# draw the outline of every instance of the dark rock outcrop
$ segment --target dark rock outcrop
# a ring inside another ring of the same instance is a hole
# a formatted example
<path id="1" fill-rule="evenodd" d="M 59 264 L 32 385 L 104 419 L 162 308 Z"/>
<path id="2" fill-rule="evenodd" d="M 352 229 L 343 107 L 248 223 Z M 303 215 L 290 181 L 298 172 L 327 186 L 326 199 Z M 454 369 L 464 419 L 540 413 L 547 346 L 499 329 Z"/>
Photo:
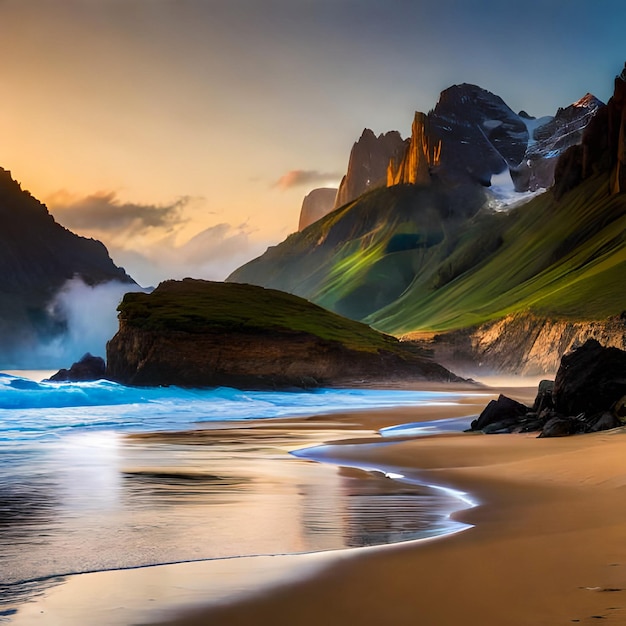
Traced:
<path id="1" fill-rule="evenodd" d="M 387 180 L 387 169 L 390 161 L 403 153 L 407 144 L 398 131 L 391 131 L 376 136 L 372 130 L 366 128 L 357 142 L 353 145 L 350 155 L 346 174 L 341 181 L 335 200 L 335 208 L 342 206 L 355 199 L 367 191 L 385 185 Z"/>
<path id="2" fill-rule="evenodd" d="M 151 294 L 127 293 L 120 306 L 120 329 L 107 345 L 107 377 L 125 384 L 150 386 L 171 385 L 190 387 L 230 386 L 250 389 L 355 385 L 370 381 L 415 380 L 460 381 L 458 377 L 389 336 L 373 330 L 366 325 L 343 318 L 293 295 L 249 285 L 187 279 L 161 283 Z"/>
<path id="3" fill-rule="evenodd" d="M 532 410 L 505 396 L 500 396 L 497 401 L 491 401 L 478 418 L 471 423 L 471 430 L 480 430 L 486 434 L 540 431 L 540 437 L 556 437 L 601 431 L 623 426 L 622 420 L 625 416 L 624 406 L 626 402 L 626 352 L 612 347 L 604 347 L 594 340 L 589 340 L 584 345 L 563 357 L 555 381 L 541 381 Z"/>
<path id="4" fill-rule="evenodd" d="M 29 352 L 45 337 L 55 336 L 64 330 L 63 321 L 52 316 L 47 307 L 54 294 L 70 279 L 80 276 L 89 286 L 113 280 L 134 285 L 134 281 L 122 269 L 114 265 L 104 245 L 98 241 L 81 237 L 59 225 L 44 206 L 12 179 L 10 172 L 0 168 L 0 366 L 5 367 L 19 366 L 18 355 Z"/>
<path id="5" fill-rule="evenodd" d="M 616 348 L 604 347 L 596 340 L 588 340 L 584 345 L 563 357 L 555 379 L 555 384 L 553 393 L 555 409 L 558 413 L 565 415 L 575 415 L 579 414 L 594 415 L 610 410 L 619 399 L 626 395 L 626 352 Z"/>
<path id="6" fill-rule="evenodd" d="M 332 211 L 335 205 L 335 201 L 337 194 L 337 189 L 331 188 L 319 188 L 313 190 L 306 195 L 303 201 L 300 214 L 298 230 L 301 231 L 308 226 L 326 215 Z"/>
<path id="7" fill-rule="evenodd" d="M 517 165 L 522 161 L 528 144 L 529 136 L 526 124 L 500 97 L 475 85 L 460 83 L 443 91 L 435 108 L 428 116 L 432 133 L 431 143 L 436 144 L 441 141 L 440 165 L 436 172 L 443 181 L 455 184 L 462 182 L 476 182 L 488 186 L 492 176 Z"/>
<path id="8" fill-rule="evenodd" d="M 598 173 L 607 172 L 611 174 L 610 187 L 611 193 L 616 194 L 626 190 L 626 66 L 620 75 L 615 78 L 613 94 L 606 106 L 601 106 L 583 133 L 581 143 L 569 148 L 558 161 L 555 174 L 554 194 L 559 198 L 585 180 Z"/>
<path id="9" fill-rule="evenodd" d="M 511 175 L 516 191 L 534 191 L 541 188 L 547 189 L 554 184 L 555 170 L 559 157 L 570 147 L 581 143 L 584 131 L 598 111 L 604 104 L 591 94 L 586 94 L 583 98 L 568 107 L 559 109 L 554 117 L 545 123 L 535 128 L 523 159 L 519 165 L 511 168 Z"/>
<path id="10" fill-rule="evenodd" d="M 524 415 L 530 411 L 528 407 L 514 400 L 503 395 L 500 395 L 497 400 L 492 400 L 482 412 L 478 418 L 472 422 L 471 427 L 474 430 L 482 430 L 491 425 L 512 419 L 515 420 L 520 416 Z"/>
<path id="11" fill-rule="evenodd" d="M 49 378 L 48 380 L 52 382 L 82 382 L 99 380 L 105 378 L 106 374 L 106 366 L 103 358 L 86 353 L 80 360 L 72 364 L 69 370 L 64 368 L 60 370 Z"/>

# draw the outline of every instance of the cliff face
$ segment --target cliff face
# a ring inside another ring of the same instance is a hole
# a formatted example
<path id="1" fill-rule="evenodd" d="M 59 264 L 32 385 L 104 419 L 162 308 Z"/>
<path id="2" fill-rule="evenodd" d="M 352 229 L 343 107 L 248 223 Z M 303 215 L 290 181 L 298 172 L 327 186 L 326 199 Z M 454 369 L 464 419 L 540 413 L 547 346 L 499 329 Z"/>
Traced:
<path id="1" fill-rule="evenodd" d="M 590 93 L 569 107 L 558 110 L 555 116 L 536 120 L 523 113 L 515 114 L 500 97 L 475 85 L 460 84 L 443 91 L 435 108 L 426 115 L 418 112 L 414 119 L 411 140 L 402 157 L 391 161 L 388 169 L 387 186 L 404 183 L 423 184 L 430 182 L 433 175 L 447 184 L 475 182 L 489 186 L 492 176 L 509 170 L 516 190 L 520 192 L 550 187 L 554 181 L 554 171 L 558 158 L 568 147 L 579 144 L 584 130 L 603 104 Z"/>
<path id="2" fill-rule="evenodd" d="M 431 182 L 430 170 L 440 164 L 441 140 L 435 146 L 431 145 L 428 116 L 420 112 L 416 112 L 412 126 L 412 136 L 402 158 L 397 160 L 393 157 L 389 162 L 387 170 L 387 187 L 402 184 L 427 184 Z"/>
<path id="3" fill-rule="evenodd" d="M 418 340 L 419 346 L 433 350 L 434 358 L 448 367 L 453 367 L 463 375 L 501 374 L 533 376 L 538 375 L 554 377 L 563 355 L 582 345 L 589 339 L 595 339 L 605 346 L 626 349 L 626 315 L 603 320 L 583 322 L 569 321 L 522 313 L 507 316 L 499 320 L 482 325 L 476 328 L 456 331 Z"/>
<path id="4" fill-rule="evenodd" d="M 606 106 L 600 108 L 583 133 L 581 143 L 569 148 L 559 160 L 555 172 L 555 181 L 554 190 L 557 197 L 561 197 L 568 191 L 579 185 L 584 181 L 600 173 L 610 172 L 610 194 L 618 194 L 626 190 L 626 65 L 621 74 L 615 78 L 613 95 Z"/>
<path id="5" fill-rule="evenodd" d="M 123 269 L 115 266 L 102 242 L 80 237 L 59 225 L 48 212 L 46 207 L 21 188 L 8 171 L 0 169 L 0 362 L 7 364 L 15 363 L 13 353 L 26 351 L 43 337 L 53 335 L 63 330 L 61 321 L 52 318 L 47 309 L 49 301 L 65 282 L 77 275 L 91 285 L 113 280 L 135 284 Z"/>
<path id="6" fill-rule="evenodd" d="M 365 129 L 358 141 L 354 144 L 350 154 L 347 172 L 342 180 L 337 194 L 334 208 L 338 208 L 357 198 L 367 191 L 386 184 L 388 166 L 391 160 L 403 153 L 407 144 L 397 131 L 391 131 L 377 136 L 369 129 Z"/>
<path id="7" fill-rule="evenodd" d="M 304 198 L 300 214 L 298 231 L 302 231 L 306 227 L 325 216 L 333 210 L 338 190 L 333 188 L 319 188 L 313 190 Z"/>
<path id="8" fill-rule="evenodd" d="M 511 168 L 511 175 L 517 191 L 534 191 L 541 188 L 548 188 L 553 185 L 555 169 L 559 158 L 569 147 L 580 144 L 584 131 L 598 111 L 604 104 L 594 96 L 588 93 L 578 101 L 568 107 L 559 109 L 554 117 L 542 124 L 536 126 L 531 134 L 531 139 L 523 159 L 519 165 Z M 529 126 L 533 126 L 533 120 L 529 120 Z"/>
<path id="9" fill-rule="evenodd" d="M 363 324 L 342 318 L 295 296 L 254 286 L 185 279 L 163 283 L 151 294 L 127 294 L 120 306 L 120 329 L 107 345 L 107 377 L 125 384 L 153 386 L 174 385 L 193 387 L 231 386 L 241 388 L 309 387 L 401 379 L 450 381 L 459 379 L 447 370 L 418 354 L 393 338 L 375 331 Z"/>

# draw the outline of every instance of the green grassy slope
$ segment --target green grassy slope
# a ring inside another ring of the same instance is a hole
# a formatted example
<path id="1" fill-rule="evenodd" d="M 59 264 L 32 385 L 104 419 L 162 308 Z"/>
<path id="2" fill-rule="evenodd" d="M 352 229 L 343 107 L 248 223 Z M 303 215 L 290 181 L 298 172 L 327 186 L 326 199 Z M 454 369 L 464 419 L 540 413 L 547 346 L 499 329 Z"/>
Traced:
<path id="1" fill-rule="evenodd" d="M 402 346 L 395 339 L 373 330 L 366 325 L 356 321 L 344 318 L 291 294 L 249 285 L 186 279 L 182 281 L 164 281 L 151 294 L 139 293 L 127 293 L 118 308 L 122 320 L 129 326 L 152 331 L 181 331 L 191 333 L 225 333 L 234 331 L 248 333 L 270 332 L 275 331 L 310 334 L 327 341 L 336 342 L 349 349 L 367 352 L 377 352 L 381 350 L 396 352 Z"/>
<path id="2" fill-rule="evenodd" d="M 485 201 L 484 192 L 478 186 L 448 190 L 435 187 L 400 186 L 374 190 L 313 224 L 234 272 L 227 280 L 256 284 L 294 293 L 351 318 L 361 319 L 398 299 L 417 276 L 430 276 L 442 263 L 468 217 L 476 213 Z"/>
<path id="3" fill-rule="evenodd" d="M 468 224 L 468 230 L 447 262 L 453 269 L 476 250 L 477 245 L 470 242 L 488 233 L 499 240 L 496 248 L 483 260 L 466 268 L 452 280 L 439 288 L 433 289 L 417 279 L 398 300 L 370 316 L 366 321 L 389 332 L 399 333 L 415 330 L 447 330 L 461 328 L 499 318 L 510 313 L 527 310 L 556 317 L 579 319 L 602 319 L 626 310 L 626 298 L 623 288 L 626 266 L 626 195 L 608 195 L 608 177 L 596 175 L 558 200 L 549 192 L 507 214 Z"/>
<path id="4" fill-rule="evenodd" d="M 473 326 L 517 311 L 531 311 L 552 316 L 575 319 L 603 319 L 626 309 L 623 287 L 626 268 L 626 194 L 609 195 L 608 175 L 595 175 L 557 200 L 550 191 L 505 214 L 478 210 L 481 200 L 476 191 L 458 190 L 454 192 L 407 186 L 379 189 L 338 210 L 236 271 L 230 279 L 264 285 L 296 293 L 351 318 L 360 319 L 385 332 L 399 334 L 417 330 L 449 330 Z"/>

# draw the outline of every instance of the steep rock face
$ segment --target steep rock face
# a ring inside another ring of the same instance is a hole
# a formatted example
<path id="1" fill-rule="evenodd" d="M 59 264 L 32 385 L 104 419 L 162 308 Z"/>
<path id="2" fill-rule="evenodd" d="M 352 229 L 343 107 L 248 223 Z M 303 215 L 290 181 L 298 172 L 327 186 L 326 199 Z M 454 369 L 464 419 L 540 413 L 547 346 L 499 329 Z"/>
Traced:
<path id="1" fill-rule="evenodd" d="M 334 207 L 338 208 L 355 199 L 367 191 L 386 184 L 388 165 L 392 159 L 403 153 L 407 144 L 402 138 L 399 132 L 392 131 L 376 136 L 371 130 L 366 128 L 359 139 L 353 146 L 351 151 L 346 175 L 342 179 L 338 190 Z"/>
<path id="2" fill-rule="evenodd" d="M 77 236 L 57 223 L 49 213 L 46 207 L 25 191 L 13 180 L 9 171 L 0 168 L 0 361 L 9 365 L 14 363 L 14 352 L 27 350 L 38 342 L 41 337 L 54 334 L 62 330 L 59 320 L 53 319 L 46 307 L 52 297 L 66 281 L 78 275 L 88 284 L 96 284 L 112 280 L 135 284 L 123 269 L 114 265 L 104 245 L 98 241 Z"/>
<path id="3" fill-rule="evenodd" d="M 325 216 L 333 210 L 338 189 L 332 188 L 319 188 L 313 190 L 308 194 L 304 198 L 300 214 L 298 231 L 302 231 L 306 227 Z"/>
<path id="4" fill-rule="evenodd" d="M 515 114 L 500 97 L 475 85 L 462 84 L 453 86 L 443 91 L 435 108 L 427 114 L 416 113 L 411 140 L 402 158 L 391 162 L 388 170 L 387 185 L 406 183 L 428 183 L 433 174 L 446 183 L 453 184 L 477 182 L 488 187 L 492 176 L 509 170 L 517 192 L 531 191 L 552 186 L 558 156 L 571 146 L 580 143 L 583 131 L 603 104 L 590 93 L 569 107 L 558 110 L 555 116 L 536 120 L 525 113 Z"/>
<path id="5" fill-rule="evenodd" d="M 451 381 L 460 380 L 441 366 L 419 355 L 393 338 L 375 331 L 363 324 L 342 318 L 296 296 L 253 286 L 186 279 L 162 283 L 152 294 L 127 294 L 120 306 L 120 329 L 107 345 L 107 377 L 125 384 L 154 386 L 173 385 L 193 387 L 230 386 L 245 388 L 311 387 L 322 385 L 357 384 L 364 380 L 421 379 Z"/>
<path id="6" fill-rule="evenodd" d="M 511 174 L 516 191 L 534 191 L 541 188 L 548 188 L 553 185 L 555 168 L 559 157 L 568 148 L 581 143 L 584 130 L 599 110 L 604 104 L 590 93 L 568 107 L 559 109 L 554 117 L 548 121 L 534 128 L 524 157 L 519 165 L 511 167 Z M 530 120 L 529 127 L 533 127 Z"/>
<path id="7" fill-rule="evenodd" d="M 555 378 L 553 396 L 556 411 L 564 415 L 597 414 L 611 410 L 617 402 L 626 396 L 626 352 L 614 347 L 606 347 L 594 340 L 589 340 L 575 351 L 564 355 Z"/>
<path id="8" fill-rule="evenodd" d="M 430 347 L 434 352 L 434 358 L 448 367 L 456 366 L 456 370 L 466 375 L 482 372 L 486 374 L 541 375 L 554 376 L 564 355 L 591 339 L 599 341 L 602 345 L 626 350 L 626 315 L 603 320 L 579 322 L 553 319 L 526 313 L 511 315 L 499 320 L 482 325 L 476 328 L 439 335 L 420 341 L 421 347 Z"/>
<path id="9" fill-rule="evenodd" d="M 526 150 L 529 137 L 526 125 L 517 114 L 512 111 L 500 97 L 475 85 L 463 84 L 453 86 L 442 92 L 435 108 L 429 115 L 433 135 L 432 142 L 442 141 L 440 175 L 446 181 L 455 182 L 468 180 L 488 185 L 492 176 L 520 163 Z"/>
<path id="10" fill-rule="evenodd" d="M 408 145 L 402 158 L 398 159 L 392 158 L 389 163 L 387 170 L 387 187 L 402 184 L 427 184 L 431 182 L 431 169 L 439 165 L 441 149 L 441 140 L 435 146 L 431 145 L 429 123 L 428 117 L 420 112 L 416 112 L 412 126 L 412 134 Z"/>
<path id="11" fill-rule="evenodd" d="M 600 108 L 583 133 L 581 143 L 568 149 L 559 160 L 555 172 L 554 194 L 559 198 L 589 178 L 600 173 L 610 172 L 610 190 L 613 195 L 626 191 L 626 66 L 621 74 L 615 78 L 613 94 L 606 106 Z"/>

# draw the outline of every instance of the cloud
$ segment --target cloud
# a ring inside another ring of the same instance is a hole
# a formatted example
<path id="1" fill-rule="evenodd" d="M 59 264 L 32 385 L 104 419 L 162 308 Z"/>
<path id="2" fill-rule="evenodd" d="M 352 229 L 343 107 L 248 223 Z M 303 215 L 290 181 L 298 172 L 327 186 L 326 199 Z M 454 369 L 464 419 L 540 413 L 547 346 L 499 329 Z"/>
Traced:
<path id="1" fill-rule="evenodd" d="M 181 279 L 185 277 L 200 278 L 210 280 L 223 280 L 239 266 L 263 253 L 272 242 L 255 240 L 252 231 L 246 223 L 236 226 L 226 223 L 220 223 L 202 231 L 181 245 L 175 245 L 172 237 L 167 237 L 148 246 L 143 246 L 142 250 L 110 247 L 109 251 L 115 262 L 125 267 L 129 274 L 142 285 L 153 286 L 166 279 Z"/>
<path id="2" fill-rule="evenodd" d="M 67 228 L 96 233 L 111 233 L 118 237 L 122 236 L 127 237 L 154 229 L 162 229 L 168 231 L 185 222 L 182 211 L 191 199 L 184 196 L 172 203 L 162 205 L 140 204 L 120 201 L 115 192 L 100 192 L 81 198 L 77 198 L 62 190 L 47 199 L 47 203 L 56 219 Z"/>
<path id="3" fill-rule="evenodd" d="M 339 181 L 343 174 L 322 172 L 315 170 L 291 170 L 280 177 L 272 186 L 284 190 L 300 186 L 305 186 L 313 184 L 328 184 L 334 181 Z"/>

